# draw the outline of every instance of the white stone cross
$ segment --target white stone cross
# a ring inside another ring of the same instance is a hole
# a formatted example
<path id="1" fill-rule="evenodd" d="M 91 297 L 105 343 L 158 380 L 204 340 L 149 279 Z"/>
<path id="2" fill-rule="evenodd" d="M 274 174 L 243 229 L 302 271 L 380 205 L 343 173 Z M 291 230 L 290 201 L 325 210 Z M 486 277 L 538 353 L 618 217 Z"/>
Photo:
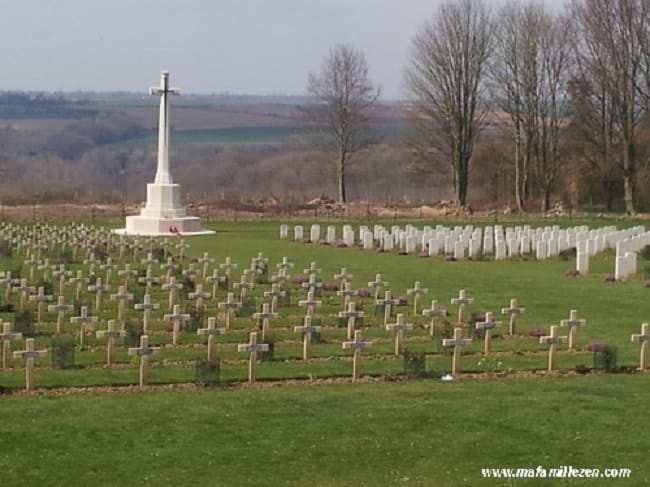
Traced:
<path id="1" fill-rule="evenodd" d="M 158 263 L 158 260 L 153 258 L 153 254 L 152 252 L 148 252 L 147 257 L 146 259 L 141 260 L 141 264 L 145 265 L 147 268 L 151 268 L 153 265 Z"/>
<path id="2" fill-rule="evenodd" d="M 137 303 L 133 305 L 135 310 L 143 311 L 143 331 L 146 335 L 149 333 L 150 315 L 152 310 L 156 310 L 160 308 L 160 304 L 151 302 L 151 295 L 145 294 L 143 303 Z"/>
<path id="3" fill-rule="evenodd" d="M 184 254 L 185 250 L 189 249 L 190 245 L 186 243 L 182 238 L 179 243 L 175 246 L 179 249 L 179 259 L 182 261 L 184 258 Z"/>
<path id="4" fill-rule="evenodd" d="M 348 321 L 347 326 L 347 336 L 348 340 L 352 340 L 355 330 L 355 319 L 364 317 L 364 311 L 356 311 L 356 304 L 351 300 L 348 304 L 347 310 L 339 312 L 338 315 L 341 318 L 347 318 Z"/>
<path id="5" fill-rule="evenodd" d="M 271 309 L 270 307 L 271 312 L 277 312 L 277 307 L 278 298 L 286 296 L 286 292 L 281 290 L 277 283 L 273 283 L 270 291 L 266 291 L 263 293 L 264 297 L 271 297 Z"/>
<path id="6" fill-rule="evenodd" d="M 172 257 L 168 257 L 166 263 L 160 265 L 160 269 L 165 271 L 166 272 L 166 276 L 165 278 L 166 282 L 169 282 L 172 272 L 179 266 L 176 264 L 174 264 Z"/>
<path id="7" fill-rule="evenodd" d="M 153 347 L 149 346 L 149 335 L 142 335 L 140 338 L 140 347 L 130 347 L 127 354 L 140 357 L 140 370 L 139 383 L 141 387 L 148 385 L 149 356 L 159 352 L 160 347 Z"/>
<path id="8" fill-rule="evenodd" d="M 32 283 L 34 280 L 34 271 L 36 267 L 36 266 L 40 264 L 40 260 L 35 259 L 30 253 L 27 259 L 23 261 L 23 264 L 29 267 L 29 278 Z"/>
<path id="9" fill-rule="evenodd" d="M 183 276 L 187 277 L 192 280 L 195 280 L 198 274 L 198 272 L 195 267 L 194 263 L 189 263 L 188 268 L 189 269 L 184 269 L 182 272 Z"/>
<path id="10" fill-rule="evenodd" d="M 293 262 L 290 262 L 286 256 L 284 256 L 281 262 L 275 266 L 279 269 L 285 269 L 285 270 L 293 267 L 294 266 Z"/>
<path id="11" fill-rule="evenodd" d="M 47 354 L 47 350 L 35 350 L 35 342 L 33 338 L 26 338 L 26 346 L 25 350 L 13 352 L 13 357 L 26 359 L 26 390 L 30 391 L 34 389 L 34 359 Z"/>
<path id="12" fill-rule="evenodd" d="M 207 328 L 199 328 L 197 331 L 197 335 L 208 336 L 208 346 L 207 359 L 210 363 L 214 362 L 215 358 L 215 353 L 216 349 L 215 342 L 215 338 L 217 335 L 225 333 L 225 328 L 216 328 L 216 317 L 208 317 L 208 324 Z"/>
<path id="13" fill-rule="evenodd" d="M 310 265 L 308 269 L 303 269 L 303 273 L 311 276 L 312 275 L 316 275 L 321 273 L 321 269 L 317 268 L 316 266 L 316 262 L 310 262 Z"/>
<path id="14" fill-rule="evenodd" d="M 233 284 L 233 288 L 240 290 L 240 302 L 244 305 L 246 298 L 247 294 L 247 290 L 251 290 L 255 288 L 255 284 L 251 282 L 246 281 L 245 276 L 242 276 L 240 282 Z"/>
<path id="15" fill-rule="evenodd" d="M 362 334 L 361 330 L 356 330 L 354 334 L 354 341 L 345 341 L 341 344 L 343 349 L 350 349 L 354 350 L 353 361 L 353 380 L 359 379 L 360 375 L 361 350 L 368 348 L 372 345 L 372 342 L 362 341 Z"/>
<path id="16" fill-rule="evenodd" d="M 138 271 L 134 269 L 131 269 L 131 268 L 130 264 L 125 264 L 124 269 L 118 271 L 118 275 L 124 277 L 124 285 L 128 290 L 130 282 L 133 278 L 137 277 L 138 273 Z"/>
<path id="17" fill-rule="evenodd" d="M 53 295 L 45 295 L 43 286 L 38 287 L 38 294 L 29 296 L 30 302 L 38 302 L 37 315 L 37 322 L 41 323 L 43 320 L 43 308 L 45 303 L 53 300 Z"/>
<path id="18" fill-rule="evenodd" d="M 384 289 L 383 288 L 388 286 L 389 282 L 382 281 L 382 277 L 381 274 L 376 274 L 375 279 L 374 281 L 368 282 L 368 286 L 371 287 L 375 288 L 375 300 L 378 300 L 379 293 L 380 289 Z"/>
<path id="19" fill-rule="evenodd" d="M 205 282 L 212 285 L 212 298 L 216 300 L 218 295 L 218 288 L 219 284 L 225 282 L 226 280 L 225 276 L 221 276 L 219 273 L 219 269 L 214 269 L 212 275 L 210 275 L 205 277 Z"/>
<path id="20" fill-rule="evenodd" d="M 84 264 L 88 265 L 89 269 L 89 274 L 92 274 L 91 275 L 95 273 L 95 266 L 98 262 L 96 258 L 94 253 L 90 254 L 89 258 L 84 260 L 83 263 Z"/>
<path id="21" fill-rule="evenodd" d="M 85 346 L 87 324 L 89 325 L 97 322 L 97 317 L 92 316 L 88 316 L 88 310 L 86 306 L 82 306 L 80 312 L 80 316 L 76 317 L 71 317 L 69 321 L 73 324 L 80 324 L 80 344 Z"/>
<path id="22" fill-rule="evenodd" d="M 252 265 L 253 263 L 256 267 L 261 268 L 267 265 L 268 261 L 268 258 L 264 257 L 262 252 L 258 252 L 257 256 L 251 259 Z"/>
<path id="23" fill-rule="evenodd" d="M 108 339 L 107 350 L 107 365 L 111 367 L 114 363 L 115 347 L 115 339 L 126 335 L 126 331 L 116 329 L 116 324 L 115 320 L 108 320 L 108 330 L 100 330 L 96 332 L 96 337 L 99 339 L 104 338 Z"/>
<path id="24" fill-rule="evenodd" d="M 237 264 L 231 262 L 231 258 L 228 256 L 223 264 L 220 264 L 219 267 L 220 269 L 224 270 L 226 276 L 229 283 L 231 280 L 231 272 L 232 270 L 237 268 Z"/>
<path id="25" fill-rule="evenodd" d="M 640 359 L 640 370 L 644 372 L 647 368 L 647 353 L 648 343 L 650 340 L 650 336 L 649 331 L 650 325 L 647 323 L 643 323 L 641 329 L 641 333 L 631 335 L 631 342 L 638 342 L 641 344 Z"/>
<path id="26" fill-rule="evenodd" d="M 21 279 L 12 278 L 12 274 L 10 270 L 5 272 L 5 277 L 1 279 L 1 282 L 5 284 L 5 301 L 9 301 L 11 292 L 14 284 L 19 284 Z"/>
<path id="27" fill-rule="evenodd" d="M 297 304 L 301 307 L 305 307 L 307 310 L 307 316 L 314 316 L 314 308 L 322 306 L 322 301 L 314 299 L 314 293 L 311 289 L 307 295 L 307 300 L 300 300 Z"/>
<path id="28" fill-rule="evenodd" d="M 321 331 L 321 326 L 312 326 L 312 317 L 308 315 L 304 317 L 303 326 L 294 326 L 294 332 L 301 333 L 303 334 L 303 360 L 306 361 L 310 360 L 311 352 L 312 334 Z"/>
<path id="29" fill-rule="evenodd" d="M 113 270 L 117 270 L 117 266 L 113 263 L 111 257 L 107 258 L 107 259 L 105 264 L 101 264 L 100 266 L 100 270 L 104 270 L 105 272 L 104 282 L 108 285 L 112 284 L 111 283 L 112 276 Z"/>
<path id="30" fill-rule="evenodd" d="M 150 95 L 160 95 L 159 119 L 158 134 L 158 154 L 156 174 L 154 184 L 161 185 L 172 185 L 173 181 L 170 170 L 169 161 L 169 133 L 170 129 L 169 118 L 169 101 L 168 96 L 181 94 L 179 90 L 175 88 L 170 88 L 169 83 L 169 71 L 161 71 L 160 87 L 151 87 L 149 91 Z"/>
<path id="31" fill-rule="evenodd" d="M 391 291 L 387 290 L 385 293 L 385 298 L 376 300 L 376 304 L 384 307 L 384 326 L 388 324 L 390 320 L 392 312 L 392 306 L 396 305 L 400 302 L 396 299 L 393 299 L 392 296 Z"/>
<path id="32" fill-rule="evenodd" d="M 451 298 L 451 304 L 458 304 L 458 324 L 461 325 L 464 321 L 464 315 L 465 305 L 473 303 L 473 298 L 467 297 L 464 289 L 459 291 L 459 298 Z"/>
<path id="33" fill-rule="evenodd" d="M 278 313 L 272 312 L 270 311 L 270 307 L 268 303 L 264 303 L 262 306 L 262 311 L 253 314 L 253 318 L 256 319 L 260 323 L 261 321 L 262 337 L 262 341 L 266 341 L 266 339 L 269 329 L 269 323 L 271 319 L 275 319 L 279 316 Z"/>
<path id="34" fill-rule="evenodd" d="M 256 379 L 256 374 L 257 352 L 265 352 L 269 350 L 269 345 L 264 343 L 260 344 L 257 343 L 257 333 L 251 331 L 249 343 L 245 344 L 238 344 L 238 352 L 245 352 L 249 353 L 249 369 L 248 380 L 250 384 L 255 383 Z"/>
<path id="35" fill-rule="evenodd" d="M 272 275 L 271 280 L 272 283 L 282 286 L 288 281 L 290 277 L 287 273 L 286 269 L 280 269 L 277 274 Z"/>
<path id="36" fill-rule="evenodd" d="M 516 299 L 512 298 L 510 302 L 510 308 L 501 308 L 501 314 L 510 316 L 509 327 L 509 335 L 514 336 L 516 333 L 516 322 L 519 315 L 525 313 L 525 308 L 519 307 Z"/>
<path id="37" fill-rule="evenodd" d="M 302 287 L 315 292 L 320 288 L 322 288 L 322 283 L 318 281 L 317 282 L 317 278 L 316 274 L 310 274 L 309 277 L 308 281 L 302 283 Z"/>
<path id="38" fill-rule="evenodd" d="M 344 296 L 343 311 L 347 310 L 350 302 L 351 302 L 353 296 L 355 296 L 357 291 L 353 290 L 350 282 L 346 282 L 337 293 L 336 292 L 337 296 Z M 353 337 L 349 337 L 350 339 Z"/>
<path id="39" fill-rule="evenodd" d="M 550 345 L 549 351 L 548 362 L 548 370 L 550 371 L 554 370 L 555 366 L 555 362 L 557 345 L 566 341 L 566 337 L 562 336 L 558 336 L 558 332 L 559 328 L 556 324 L 550 327 L 550 335 L 546 336 L 543 336 L 539 338 L 541 344 L 545 343 Z"/>
<path id="40" fill-rule="evenodd" d="M 413 288 L 407 290 L 407 295 L 414 295 L 414 304 L 413 313 L 417 316 L 420 312 L 420 304 L 421 296 L 427 293 L 428 289 L 421 287 L 420 281 L 416 281 Z"/>
<path id="41" fill-rule="evenodd" d="M 171 276 L 168 283 L 162 285 L 162 289 L 169 291 L 169 298 L 168 300 L 169 310 L 172 310 L 175 303 L 175 299 L 176 297 L 177 291 L 183 288 L 183 283 L 177 283 L 175 277 Z"/>
<path id="42" fill-rule="evenodd" d="M 146 292 L 151 294 L 152 289 L 152 285 L 160 283 L 160 278 L 152 276 L 152 270 L 149 266 L 146 271 L 146 276 L 138 278 L 138 282 L 142 283 L 146 285 Z"/>
<path id="43" fill-rule="evenodd" d="M 227 293 L 227 301 L 218 303 L 218 308 L 226 310 L 226 330 L 230 330 L 232 329 L 234 310 L 241 307 L 241 303 L 235 301 L 233 293 Z"/>
<path id="44" fill-rule="evenodd" d="M 437 300 L 432 300 L 431 307 L 422 311 L 422 315 L 431 318 L 430 329 L 430 335 L 433 336 L 435 335 L 436 327 L 438 323 L 438 319 L 441 317 L 446 316 L 447 310 L 439 305 Z"/>
<path id="45" fill-rule="evenodd" d="M 452 376 L 457 377 L 460 373 L 460 369 L 461 347 L 471 344 L 472 339 L 462 339 L 462 331 L 463 331 L 461 327 L 454 327 L 454 335 L 452 339 L 442 339 L 442 345 L 446 347 L 449 346 L 454 347 L 452 366 Z"/>
<path id="46" fill-rule="evenodd" d="M 386 324 L 385 327 L 387 331 L 396 331 L 395 340 L 395 355 L 397 356 L 401 355 L 402 351 L 402 343 L 403 339 L 404 331 L 413 329 L 413 325 L 409 323 L 404 323 L 404 316 L 402 313 L 398 313 L 396 319 L 396 323 L 390 324 Z"/>
<path id="47" fill-rule="evenodd" d="M 90 282 L 90 278 L 86 277 L 83 277 L 83 271 L 77 271 L 76 277 L 71 277 L 69 281 L 76 285 L 76 292 L 75 296 L 78 302 L 79 300 L 80 302 L 84 284 L 85 286 Z"/>
<path id="48" fill-rule="evenodd" d="M 209 257 L 209 256 L 208 252 L 204 252 L 203 257 L 198 259 L 197 262 L 203 265 L 202 272 L 202 279 L 205 281 L 208 274 L 209 265 L 214 262 L 214 258 Z"/>
<path id="49" fill-rule="evenodd" d="M 57 312 L 57 333 L 60 334 L 64 332 L 64 316 L 66 312 L 70 312 L 74 310 L 74 306 L 65 304 L 65 296 L 58 296 L 58 300 L 57 304 L 53 305 L 48 305 L 48 312 Z"/>
<path id="50" fill-rule="evenodd" d="M 119 301 L 118 308 L 118 320 L 123 324 L 125 320 L 125 316 L 126 302 L 132 300 L 133 300 L 133 294 L 126 292 L 125 286 L 119 286 L 118 293 L 110 295 L 111 300 L 115 300 Z"/>
<path id="51" fill-rule="evenodd" d="M 172 343 L 174 346 L 179 345 L 180 331 L 180 327 L 183 322 L 190 320 L 190 315 L 188 314 L 181 313 L 181 305 L 174 305 L 173 313 L 164 315 L 164 320 L 172 322 L 173 328 L 173 339 Z"/>
<path id="52" fill-rule="evenodd" d="M 566 326 L 570 328 L 569 335 L 568 346 L 569 350 L 575 350 L 576 329 L 579 327 L 584 326 L 587 320 L 581 319 L 577 319 L 577 310 L 570 310 L 570 316 L 568 320 L 561 320 L 560 326 Z"/>
<path id="53" fill-rule="evenodd" d="M 20 293 L 20 307 L 21 311 L 25 311 L 25 306 L 29 296 L 35 291 L 35 288 L 27 285 L 27 279 L 22 278 L 19 285 L 13 288 L 15 291 Z"/>
<path id="54" fill-rule="evenodd" d="M 196 310 L 200 312 L 204 309 L 204 299 L 209 299 L 211 296 L 211 294 L 203 291 L 203 287 L 200 283 L 195 286 L 195 291 L 188 293 L 188 298 L 191 299 L 196 300 Z"/>
<path id="55" fill-rule="evenodd" d="M 485 334 L 484 343 L 484 353 L 488 355 L 491 351 L 491 334 L 493 329 L 501 326 L 501 323 L 493 320 L 493 312 L 485 312 L 484 322 L 475 322 L 475 329 L 483 329 Z"/>
<path id="56" fill-rule="evenodd" d="M 0 335 L 0 339 L 3 343 L 3 369 L 7 370 L 10 368 L 11 350 L 11 342 L 22 338 L 22 333 L 11 333 L 11 323 L 7 322 L 3 322 L 2 335 Z"/>
<path id="57" fill-rule="evenodd" d="M 61 264 L 58 270 L 53 271 L 53 276 L 59 278 L 59 293 L 64 295 L 65 288 L 66 278 L 72 276 L 72 271 L 66 270 L 64 264 Z"/>
<path id="58" fill-rule="evenodd" d="M 340 282 L 340 287 L 342 290 L 345 286 L 345 284 L 349 283 L 353 277 L 353 275 L 348 273 L 346 267 L 342 267 L 339 273 L 334 275 L 334 279 L 339 280 Z"/>

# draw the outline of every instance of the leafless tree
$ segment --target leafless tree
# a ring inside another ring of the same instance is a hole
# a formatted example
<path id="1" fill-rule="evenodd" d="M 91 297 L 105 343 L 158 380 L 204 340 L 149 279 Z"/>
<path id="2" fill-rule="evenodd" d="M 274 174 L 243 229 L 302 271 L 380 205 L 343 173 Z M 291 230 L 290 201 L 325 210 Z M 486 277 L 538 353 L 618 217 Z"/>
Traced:
<path id="1" fill-rule="evenodd" d="M 492 18 L 482 0 L 448 0 L 440 6 L 437 12 L 416 35 L 413 42 L 410 62 L 406 74 L 406 85 L 414 101 L 413 108 L 414 117 L 425 133 L 420 142 L 420 153 L 441 153 L 449 162 L 455 203 L 460 206 L 466 205 L 470 163 L 475 142 L 484 123 L 487 111 L 484 104 L 486 68 L 492 45 L 494 31 Z"/>
<path id="2" fill-rule="evenodd" d="M 643 116 L 647 111 L 648 83 L 650 70 L 645 53 L 650 39 L 648 35 L 648 11 L 650 4 L 647 0 L 574 0 L 571 6 L 571 15 L 575 20 L 579 30 L 576 45 L 576 51 L 583 75 L 588 79 L 593 81 L 592 86 L 603 89 L 603 94 L 611 104 L 611 114 L 613 118 L 613 127 L 621 141 L 621 161 L 623 177 L 625 206 L 628 214 L 635 213 L 635 195 L 639 149 L 637 137 L 638 126 Z"/>
<path id="3" fill-rule="evenodd" d="M 314 101 L 306 110 L 309 116 L 321 130 L 326 148 L 335 154 L 338 188 L 338 202 L 343 203 L 347 202 L 346 185 L 346 174 L 351 155 L 362 146 L 363 142 L 360 132 L 366 119 L 366 112 L 378 98 L 379 89 L 374 86 L 369 77 L 369 66 L 362 51 L 351 45 L 338 44 L 332 47 L 319 72 L 310 74 L 308 80 L 307 91 Z"/>

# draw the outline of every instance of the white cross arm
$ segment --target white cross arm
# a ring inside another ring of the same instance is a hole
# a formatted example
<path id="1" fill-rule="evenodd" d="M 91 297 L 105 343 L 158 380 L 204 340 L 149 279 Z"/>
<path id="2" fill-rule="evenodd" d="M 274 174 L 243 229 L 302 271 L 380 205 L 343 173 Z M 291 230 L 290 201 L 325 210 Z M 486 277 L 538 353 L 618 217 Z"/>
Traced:
<path id="1" fill-rule="evenodd" d="M 48 352 L 44 349 L 40 350 L 33 350 L 13 351 L 13 358 L 22 358 L 26 359 L 33 358 L 37 358 L 46 355 Z"/>
<path id="2" fill-rule="evenodd" d="M 367 342 L 361 341 L 363 342 L 343 342 L 342 344 L 342 348 L 345 349 L 354 349 L 352 350 L 360 349 L 364 349 L 369 348 L 372 344 L 372 342 Z"/>
<path id="3" fill-rule="evenodd" d="M 462 338 L 460 339 L 443 339 L 442 341 L 442 345 L 446 347 L 458 347 L 468 345 L 472 343 L 472 339 L 467 338 L 463 339 Z"/>
<path id="4" fill-rule="evenodd" d="M 96 337 L 99 338 L 117 338 L 126 336 L 126 331 L 124 330 L 101 330 L 96 332 Z"/>
<path id="5" fill-rule="evenodd" d="M 238 344 L 238 352 L 250 352 L 248 353 L 257 352 L 265 352 L 269 350 L 269 345 L 267 344 L 257 344 L 253 345 L 249 344 Z"/>
<path id="6" fill-rule="evenodd" d="M 506 315 L 516 315 L 525 313 L 525 308 L 511 308 L 507 307 L 509 308 L 502 308 L 501 310 L 501 314 Z"/>
<path id="7" fill-rule="evenodd" d="M 160 351 L 160 347 L 151 347 L 143 348 L 136 347 L 132 348 L 128 348 L 128 355 L 147 356 L 152 355 L 157 353 Z"/>

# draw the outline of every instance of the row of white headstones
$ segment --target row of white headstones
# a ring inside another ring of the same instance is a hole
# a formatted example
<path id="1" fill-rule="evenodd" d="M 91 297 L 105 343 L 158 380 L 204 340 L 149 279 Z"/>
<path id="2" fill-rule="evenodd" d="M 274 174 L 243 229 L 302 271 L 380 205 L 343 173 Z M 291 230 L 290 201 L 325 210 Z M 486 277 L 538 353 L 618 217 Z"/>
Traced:
<path id="1" fill-rule="evenodd" d="M 402 227 L 395 225 L 388 229 L 379 224 L 371 228 L 361 225 L 356 230 L 350 225 L 343 225 L 340 241 L 349 247 L 358 243 L 365 249 L 380 248 L 387 252 L 395 250 L 409 254 L 418 252 L 433 256 L 440 254 L 452 255 L 457 260 L 482 256 L 493 256 L 496 261 L 523 255 L 534 256 L 538 261 L 553 257 L 570 248 L 576 248 L 576 268 L 580 274 L 588 274 L 590 257 L 609 249 L 616 249 L 616 256 L 614 274 L 616 280 L 623 280 L 637 273 L 637 252 L 650 243 L 650 234 L 642 225 L 620 231 L 613 225 L 590 230 L 587 226 L 578 226 L 562 229 L 557 225 L 533 228 L 529 225 L 510 227 L 495 226 L 476 227 L 472 225 L 449 227 L 441 225 L 418 228 L 412 225 Z M 322 241 L 332 245 L 337 243 L 337 227 L 332 225 L 326 226 L 325 239 L 321 239 L 321 226 L 313 223 L 309 230 L 309 241 L 316 243 Z M 305 241 L 305 227 L 297 224 L 293 229 L 293 240 Z M 280 239 L 289 239 L 289 226 L 283 223 L 280 227 Z"/>

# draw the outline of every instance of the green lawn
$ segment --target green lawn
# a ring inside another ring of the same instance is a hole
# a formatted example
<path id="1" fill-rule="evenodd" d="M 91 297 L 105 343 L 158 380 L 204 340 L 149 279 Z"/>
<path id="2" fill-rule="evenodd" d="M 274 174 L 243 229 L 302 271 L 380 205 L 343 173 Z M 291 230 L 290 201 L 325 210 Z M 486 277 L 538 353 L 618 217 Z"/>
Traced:
<path id="1" fill-rule="evenodd" d="M 351 375 L 351 351 L 340 349 L 346 333 L 336 316 L 342 300 L 332 292 L 322 292 L 323 306 L 315 311 L 324 328 L 312 348 L 313 362 L 303 363 L 300 335 L 292 331 L 305 312 L 295 304 L 305 293 L 297 284 L 290 284 L 291 302 L 271 324 L 276 359 L 258 363 L 259 388 L 228 387 L 247 380 L 247 356 L 235 350 L 257 326 L 250 316 L 237 317 L 233 330 L 217 338 L 223 387 L 160 392 L 10 395 L 0 396 L 2 485 L 352 485 L 563 485 L 573 481 L 482 479 L 481 468 L 554 468 L 567 465 L 579 468 L 630 468 L 633 474 L 619 485 L 647 485 L 650 474 L 646 458 L 648 444 L 640 418 L 648 404 L 648 374 L 612 374 L 568 375 L 580 363 L 591 367 L 594 357 L 584 349 L 589 342 L 605 342 L 617 348 L 618 366 L 637 367 L 640 347 L 629 339 L 650 316 L 650 304 L 644 284 L 646 263 L 639 261 L 639 275 L 627 282 L 605 283 L 604 275 L 614 272 L 611 252 L 592 259 L 590 275 L 567 279 L 565 271 L 576 266 L 574 260 L 533 260 L 444 262 L 443 257 L 423 258 L 278 240 L 279 222 L 208 223 L 218 234 L 188 239 L 190 258 L 209 252 L 219 265 L 228 255 L 239 266 L 232 275 L 235 282 L 259 251 L 267 257 L 272 271 L 285 255 L 295 264 L 290 274 L 297 277 L 313 260 L 322 271 L 321 278 L 330 282 L 342 266 L 353 274 L 353 289 L 364 288 L 380 272 L 395 296 L 404 296 L 417 280 L 429 291 L 422 303 L 436 299 L 449 309 L 448 324 L 454 321 L 457 309 L 448 302 L 463 288 L 475 300 L 467 311 L 498 311 L 514 297 L 528 310 L 520 317 L 517 337 L 507 337 L 507 321 L 494 333 L 492 357 L 484 357 L 480 335 L 464 352 L 462 367 L 465 377 L 447 384 L 439 379 L 386 382 L 403 372 L 403 358 L 393 356 L 393 333 L 383 330 L 383 315 L 375 312 L 373 299 L 357 299 L 364 309 L 363 335 L 374 344 L 363 353 L 362 375 L 378 378 L 379 382 L 354 384 L 324 384 L 313 379 L 342 378 Z M 42 391 L 67 387 L 128 386 L 138 383 L 138 365 L 118 340 L 117 368 L 105 368 L 106 341 L 90 337 L 86 348 L 76 347 L 75 369 L 51 369 L 49 357 L 37 359 L 36 384 Z M 182 334 L 180 346 L 174 348 L 163 310 L 154 313 L 151 343 L 162 347 L 161 353 L 152 357 L 151 384 L 185 384 L 195 382 L 195 361 L 205 359 L 205 339 L 190 330 Z M 557 373 L 547 376 L 526 373 L 546 369 L 546 347 L 527 335 L 530 328 L 547 328 L 568 317 L 571 308 L 588 321 L 578 332 L 576 353 L 561 345 Z M 426 354 L 426 369 L 433 378 L 451 369 L 451 358 L 428 333 L 426 318 L 413 316 L 411 301 L 397 310 L 418 327 L 404 336 L 407 349 Z M 16 389 L 24 386 L 24 361 L 12 360 L 12 369 L 0 372 L 0 385 Z M 116 306 L 106 295 L 101 312 L 94 311 L 94 295 L 85 295 L 92 314 L 101 317 L 97 329 L 105 329 L 107 319 L 116 318 Z M 38 347 L 50 348 L 56 316 L 46 312 L 45 324 L 35 325 Z M 580 224 L 629 226 L 639 222 L 623 220 L 564 221 L 562 226 Z M 207 300 L 207 316 L 218 316 L 218 326 L 225 326 L 215 303 L 226 299 L 222 289 L 218 300 Z M 300 386 L 263 387 L 265 381 L 279 381 L 298 378 Z M 0 270 L 20 268 L 23 257 L 0 260 Z M 152 299 L 166 308 L 167 293 L 156 287 Z M 66 337 L 74 341 L 77 331 L 66 316 Z M 574 481 L 580 485 L 611 485 L 611 481 Z M 267 283 L 253 291 L 259 305 Z M 119 261 L 120 265 L 134 260 L 130 251 Z M 129 318 L 138 321 L 142 314 L 129 310 Z M 66 302 L 72 302 L 73 289 L 66 289 Z M 82 269 L 80 254 L 71 269 Z M 13 321 L 13 314 L 3 313 L 2 321 Z M 499 378 L 487 378 L 485 372 L 498 372 Z M 419 226 L 439 222 L 412 222 Z M 483 372 L 482 380 L 470 377 Z M 112 293 L 118 284 L 115 274 Z"/>

